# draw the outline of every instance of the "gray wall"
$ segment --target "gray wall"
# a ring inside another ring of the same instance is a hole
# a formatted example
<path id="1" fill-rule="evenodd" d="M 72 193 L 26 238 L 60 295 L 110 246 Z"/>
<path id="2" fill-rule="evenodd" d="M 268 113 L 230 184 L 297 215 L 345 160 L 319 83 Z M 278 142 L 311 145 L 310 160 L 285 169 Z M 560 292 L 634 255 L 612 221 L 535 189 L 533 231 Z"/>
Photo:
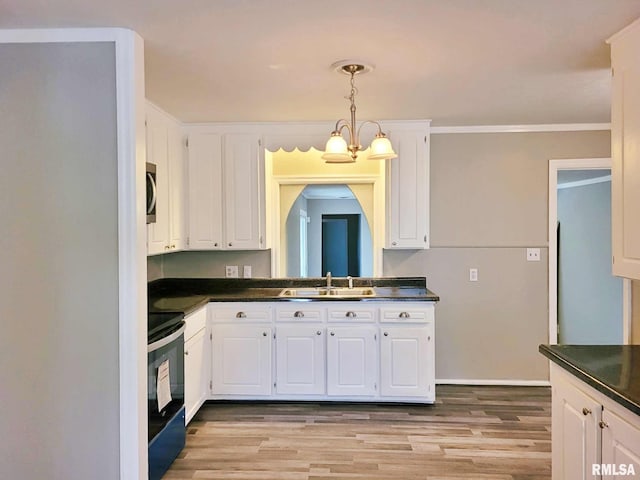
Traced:
<path id="1" fill-rule="evenodd" d="M 555 133 L 447 134 L 431 135 L 431 249 L 423 251 L 384 251 L 384 272 L 386 276 L 409 275 L 426 275 L 429 287 L 442 297 L 436 308 L 436 377 L 440 379 L 503 379 L 544 380 L 548 378 L 547 362 L 537 351 L 539 343 L 548 343 L 547 238 L 548 206 L 548 163 L 549 159 L 600 157 L 610 156 L 610 132 L 559 132 Z M 541 262 L 525 262 L 526 247 L 542 247 Z M 472 267 L 479 268 L 479 281 L 471 284 L 468 271 Z"/>
<path id="2" fill-rule="evenodd" d="M 0 44 L 0 150 L 2 154 L 2 173 L 0 177 L 0 221 L 4 229 L 0 239 L 0 317 L 3 329 L 0 341 L 0 421 L 3 440 L 0 444 L 0 478 L 65 480 L 83 478 L 112 480 L 119 477 L 118 279 L 117 182 L 116 144 L 115 61 L 114 44 Z"/>
<path id="3" fill-rule="evenodd" d="M 559 263 L 558 272 L 558 307 L 559 343 L 580 344 L 622 344 L 622 279 L 611 274 L 611 181 L 587 185 L 558 189 L 558 219 L 560 223 Z"/>
<path id="4" fill-rule="evenodd" d="M 271 250 L 262 251 L 196 251 L 180 252 L 156 256 L 148 258 L 148 272 L 152 273 L 154 277 L 149 277 L 149 280 L 160 278 L 174 278 L 195 277 L 200 278 L 225 277 L 225 265 L 237 265 L 239 269 L 239 277 L 243 276 L 243 265 L 252 265 L 252 276 L 256 278 L 260 277 L 267 278 L 271 276 Z"/>

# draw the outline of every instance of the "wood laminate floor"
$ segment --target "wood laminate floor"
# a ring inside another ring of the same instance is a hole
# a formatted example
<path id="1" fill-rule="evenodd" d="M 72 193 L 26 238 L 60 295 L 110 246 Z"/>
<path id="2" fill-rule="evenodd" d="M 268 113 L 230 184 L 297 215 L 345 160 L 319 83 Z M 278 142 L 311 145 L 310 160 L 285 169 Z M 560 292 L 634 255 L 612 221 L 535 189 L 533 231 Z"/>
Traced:
<path id="1" fill-rule="evenodd" d="M 416 479 L 435 480 L 547 480 L 551 478 L 550 389 L 545 387 L 503 387 L 437 386 L 437 403 L 429 406 L 414 405 L 286 403 L 264 404 L 205 404 L 188 427 L 186 447 L 163 479 L 307 480 L 412 480 Z"/>

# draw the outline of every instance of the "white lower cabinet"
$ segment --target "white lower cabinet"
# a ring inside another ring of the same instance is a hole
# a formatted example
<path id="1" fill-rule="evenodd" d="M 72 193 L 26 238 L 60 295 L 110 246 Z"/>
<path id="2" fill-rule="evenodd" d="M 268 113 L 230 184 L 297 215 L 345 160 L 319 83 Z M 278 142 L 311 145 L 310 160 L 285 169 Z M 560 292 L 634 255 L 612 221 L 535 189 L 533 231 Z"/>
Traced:
<path id="1" fill-rule="evenodd" d="M 331 396 L 372 396 L 376 394 L 378 373 L 377 368 L 378 358 L 377 335 L 377 327 L 369 326 L 338 326 L 330 325 L 328 329 L 327 346 L 327 394 Z"/>
<path id="2" fill-rule="evenodd" d="M 210 371 L 209 352 L 207 338 L 207 312 L 205 307 L 186 317 L 185 343 L 184 350 L 184 379 L 185 423 L 189 423 L 197 411 L 207 398 L 208 394 Z"/>
<path id="3" fill-rule="evenodd" d="M 323 324 L 317 325 L 279 325 L 276 329 L 276 394 L 310 394 L 319 395 L 325 393 L 325 329 Z"/>
<path id="4" fill-rule="evenodd" d="M 627 478 L 630 471 L 636 472 L 633 478 L 640 473 L 640 416 L 636 415 L 605 396 L 558 366 L 552 363 L 550 368 L 552 389 L 552 479 L 557 480 Z"/>
<path id="5" fill-rule="evenodd" d="M 382 330 L 380 354 L 381 374 L 381 395 L 395 397 L 418 397 L 435 398 L 433 366 L 433 328 L 431 323 L 429 326 L 410 327 L 400 326 L 383 326 Z"/>
<path id="6" fill-rule="evenodd" d="M 303 400 L 405 401 L 420 403 L 433 403 L 435 399 L 434 348 L 434 304 L 425 302 L 402 302 L 401 308 L 396 308 L 395 302 L 267 302 L 209 303 L 209 316 L 212 341 L 210 399 L 259 398 Z"/>

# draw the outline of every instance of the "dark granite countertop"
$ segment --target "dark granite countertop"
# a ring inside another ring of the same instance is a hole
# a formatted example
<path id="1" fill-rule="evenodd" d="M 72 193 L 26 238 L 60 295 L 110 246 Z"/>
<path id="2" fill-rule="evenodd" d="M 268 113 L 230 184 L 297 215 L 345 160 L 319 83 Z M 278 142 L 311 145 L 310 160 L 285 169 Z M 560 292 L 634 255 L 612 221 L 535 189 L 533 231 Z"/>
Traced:
<path id="1" fill-rule="evenodd" d="M 589 385 L 634 413 L 640 415 L 640 345 L 539 345 L 539 351 L 555 363 Z"/>
<path id="2" fill-rule="evenodd" d="M 284 288 L 316 287 L 325 285 L 325 279 L 319 278 L 291 279 L 269 279 L 189 278 L 184 279 L 174 278 L 156 280 L 148 284 L 148 312 L 161 312 L 174 311 L 188 314 L 211 301 L 220 302 L 246 302 L 275 301 L 279 302 L 324 301 L 351 301 L 368 302 L 391 301 L 423 301 L 434 302 L 439 301 L 439 297 L 427 289 L 425 277 L 402 277 L 398 278 L 353 278 L 354 287 L 373 287 L 376 293 L 375 297 L 354 298 L 345 297 L 294 298 L 278 296 Z M 345 278 L 333 278 L 333 286 L 347 286 Z"/>

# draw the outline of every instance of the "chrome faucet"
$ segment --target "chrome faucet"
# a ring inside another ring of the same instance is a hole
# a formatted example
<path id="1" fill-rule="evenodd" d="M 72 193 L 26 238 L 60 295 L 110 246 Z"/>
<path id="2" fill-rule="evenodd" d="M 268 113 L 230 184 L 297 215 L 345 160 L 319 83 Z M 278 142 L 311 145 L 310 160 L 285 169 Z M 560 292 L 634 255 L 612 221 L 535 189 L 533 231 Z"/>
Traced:
<path id="1" fill-rule="evenodd" d="M 330 271 L 329 270 L 326 274 L 326 288 L 328 289 L 332 288 L 332 276 Z"/>

